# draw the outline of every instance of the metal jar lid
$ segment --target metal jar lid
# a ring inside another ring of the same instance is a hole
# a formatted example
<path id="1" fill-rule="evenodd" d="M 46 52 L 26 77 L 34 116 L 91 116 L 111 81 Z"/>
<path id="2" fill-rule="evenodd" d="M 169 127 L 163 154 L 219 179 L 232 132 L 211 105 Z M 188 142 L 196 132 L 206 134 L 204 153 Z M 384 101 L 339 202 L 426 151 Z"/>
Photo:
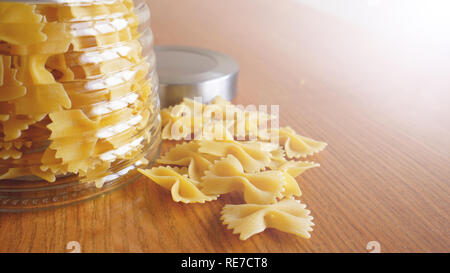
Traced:
<path id="1" fill-rule="evenodd" d="M 210 50 L 192 47 L 180 46 L 155 46 L 157 69 L 160 83 L 159 88 L 159 95 L 162 107 L 166 107 L 181 102 L 184 97 L 194 98 L 195 97 L 202 97 L 202 102 L 207 103 L 219 95 L 228 100 L 233 99 L 236 93 L 239 68 L 238 63 L 230 56 Z"/>

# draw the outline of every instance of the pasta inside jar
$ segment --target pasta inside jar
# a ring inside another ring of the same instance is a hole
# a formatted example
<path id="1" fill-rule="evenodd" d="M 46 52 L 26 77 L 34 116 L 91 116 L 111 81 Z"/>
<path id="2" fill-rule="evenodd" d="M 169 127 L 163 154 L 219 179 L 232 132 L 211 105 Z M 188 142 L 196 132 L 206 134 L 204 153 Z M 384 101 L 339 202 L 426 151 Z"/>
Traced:
<path id="1" fill-rule="evenodd" d="M 149 9 L 145 1 L 134 0 L 58 0 L 48 1 L 0 1 L 0 211 L 15 211 L 60 206 L 92 198 L 131 182 L 138 175 L 137 168 L 148 165 L 158 154 L 160 143 L 160 127 L 159 102 L 157 94 L 158 80 L 156 73 Z"/>

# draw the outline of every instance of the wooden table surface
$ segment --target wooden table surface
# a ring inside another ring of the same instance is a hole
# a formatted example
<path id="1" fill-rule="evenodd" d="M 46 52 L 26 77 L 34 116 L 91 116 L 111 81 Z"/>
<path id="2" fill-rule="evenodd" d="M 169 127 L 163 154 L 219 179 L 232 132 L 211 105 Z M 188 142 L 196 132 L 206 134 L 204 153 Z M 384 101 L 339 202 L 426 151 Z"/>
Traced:
<path id="1" fill-rule="evenodd" d="M 225 203 L 241 203 L 240 195 L 227 195 L 211 203 L 186 205 L 172 202 L 170 193 L 144 178 L 126 188 L 96 200 L 61 209 L 18 214 L 0 213 L 0 252 L 67 252 L 66 246 L 69 241 L 79 241 L 82 252 L 367 252 L 367 242 L 378 241 L 382 252 L 448 252 L 450 248 L 449 224 L 450 142 L 450 63 L 449 52 L 438 44 L 425 41 L 408 42 L 406 38 L 388 39 L 379 34 L 371 34 L 345 22 L 292 1 L 252 0 L 203 1 L 199 0 L 168 1 L 164 0 L 151 0 L 153 29 L 158 44 L 175 44 L 205 47 L 225 52 L 235 57 L 241 65 L 238 95 L 234 102 L 240 104 L 280 104 L 280 124 L 291 126 L 301 134 L 329 142 L 328 149 L 311 159 L 320 163 L 322 167 L 307 171 L 298 179 L 304 195 L 300 198 L 311 210 L 316 224 L 310 240 L 271 230 L 255 236 L 246 241 L 241 241 L 221 224 L 218 214 Z"/>

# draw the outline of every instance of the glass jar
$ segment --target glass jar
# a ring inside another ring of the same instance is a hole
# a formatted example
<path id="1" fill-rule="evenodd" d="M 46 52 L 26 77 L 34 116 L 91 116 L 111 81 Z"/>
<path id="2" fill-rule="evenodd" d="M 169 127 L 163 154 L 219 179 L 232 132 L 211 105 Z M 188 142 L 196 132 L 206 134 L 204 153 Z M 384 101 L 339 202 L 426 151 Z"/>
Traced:
<path id="1" fill-rule="evenodd" d="M 160 150 L 160 126 L 158 85 L 153 48 L 153 36 L 149 25 L 150 13 L 145 0 L 70 0 L 16 1 L 0 1 L 0 211 L 22 211 L 62 206 L 94 198 L 127 185 L 138 177 L 137 168 L 150 165 Z"/>

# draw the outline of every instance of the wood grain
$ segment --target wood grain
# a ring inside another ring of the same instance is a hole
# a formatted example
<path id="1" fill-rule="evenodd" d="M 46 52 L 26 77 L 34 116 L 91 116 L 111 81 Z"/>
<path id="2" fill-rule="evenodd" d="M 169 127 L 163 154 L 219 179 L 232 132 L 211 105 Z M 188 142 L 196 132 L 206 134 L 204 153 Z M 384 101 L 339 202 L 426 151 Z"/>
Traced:
<path id="1" fill-rule="evenodd" d="M 307 171 L 299 179 L 303 194 L 302 199 L 312 211 L 316 225 L 310 241 L 270 229 L 243 242 L 220 224 L 219 214 L 223 204 L 242 202 L 238 195 L 227 195 L 217 201 L 206 204 L 185 205 L 172 202 L 169 193 L 144 178 L 124 189 L 90 202 L 56 210 L 17 214 L 0 214 L 0 252 L 65 252 L 68 241 L 79 241 L 83 252 L 367 252 L 366 246 L 369 241 L 379 241 L 382 252 L 448 252 L 450 248 L 449 230 L 450 192 L 450 107 L 449 53 L 437 45 L 405 43 L 368 33 L 337 19 L 312 10 L 293 1 L 243 0 L 212 1 L 188 0 L 179 1 L 151 0 L 153 30 L 158 44 L 177 44 L 197 46 L 219 50 L 235 57 L 241 66 L 238 96 L 234 102 L 240 104 L 280 104 L 280 124 L 291 126 L 300 133 L 330 143 L 325 151 L 311 159 L 320 163 L 322 167 Z"/>

